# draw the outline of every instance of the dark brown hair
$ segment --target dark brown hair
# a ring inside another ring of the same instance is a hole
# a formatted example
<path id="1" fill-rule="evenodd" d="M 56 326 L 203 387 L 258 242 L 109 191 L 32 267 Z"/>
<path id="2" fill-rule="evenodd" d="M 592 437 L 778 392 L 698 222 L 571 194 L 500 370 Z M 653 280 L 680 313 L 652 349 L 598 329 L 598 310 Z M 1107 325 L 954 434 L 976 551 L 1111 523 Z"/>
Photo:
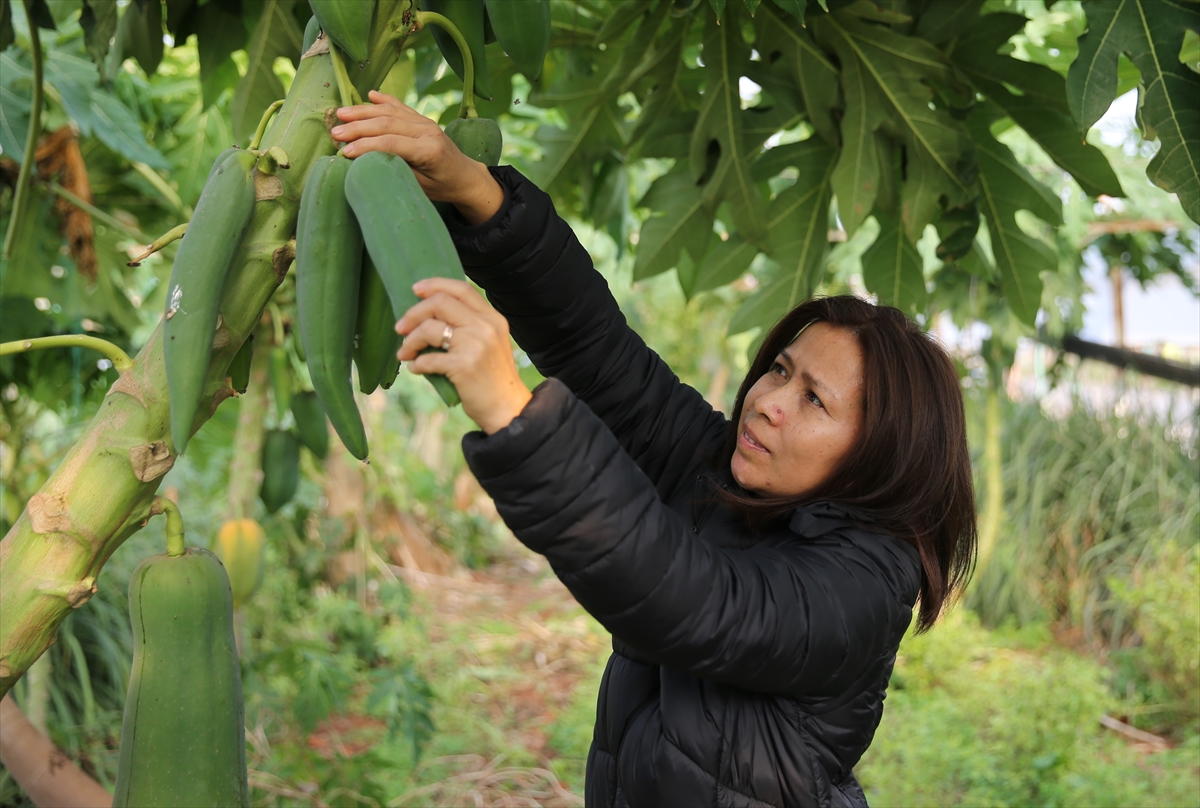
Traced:
<path id="1" fill-rule="evenodd" d="M 863 424 L 856 441 L 842 461 L 819 487 L 796 497 L 760 497 L 738 490 L 721 493 L 721 501 L 742 514 L 753 527 L 786 518 L 797 506 L 820 501 L 834 502 L 860 514 L 866 525 L 881 529 L 911 544 L 919 553 L 924 571 L 919 595 L 918 632 L 932 626 L 946 602 L 964 586 L 973 568 L 976 548 L 976 510 L 960 383 L 953 361 L 941 346 L 896 308 L 875 305 L 851 295 L 808 300 L 784 316 L 768 334 L 738 392 L 723 455 L 725 469 L 733 458 L 744 401 L 753 384 L 769 371 L 777 356 L 808 324 L 823 322 L 854 334 L 863 355 Z"/>

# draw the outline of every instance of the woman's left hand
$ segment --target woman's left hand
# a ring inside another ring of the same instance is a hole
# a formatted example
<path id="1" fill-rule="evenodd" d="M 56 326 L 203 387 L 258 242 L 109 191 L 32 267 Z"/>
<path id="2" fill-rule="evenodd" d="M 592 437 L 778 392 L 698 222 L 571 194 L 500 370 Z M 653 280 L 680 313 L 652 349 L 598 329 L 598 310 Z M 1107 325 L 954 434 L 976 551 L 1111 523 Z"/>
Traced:
<path id="1" fill-rule="evenodd" d="M 399 360 L 409 363 L 409 370 L 416 374 L 444 374 L 457 388 L 464 411 L 489 435 L 507 426 L 522 410 L 532 397 L 519 375 L 512 353 L 508 322 L 467 282 L 441 278 L 431 278 L 414 283 L 413 290 L 422 300 L 406 312 L 396 325 L 397 332 L 406 336 L 398 353 Z M 448 350 L 417 355 L 425 348 L 444 348 L 448 344 Z"/>

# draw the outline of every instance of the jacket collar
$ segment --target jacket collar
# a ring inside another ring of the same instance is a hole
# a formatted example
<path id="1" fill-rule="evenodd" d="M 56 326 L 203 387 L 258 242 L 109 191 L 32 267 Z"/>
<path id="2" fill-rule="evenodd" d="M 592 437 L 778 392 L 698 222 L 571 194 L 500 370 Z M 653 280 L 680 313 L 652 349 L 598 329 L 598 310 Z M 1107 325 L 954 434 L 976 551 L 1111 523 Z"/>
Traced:
<path id="1" fill-rule="evenodd" d="M 825 501 L 806 505 L 796 509 L 789 523 L 791 531 L 806 538 L 817 538 L 840 528 L 864 526 L 870 522 L 863 515 L 848 507 Z"/>

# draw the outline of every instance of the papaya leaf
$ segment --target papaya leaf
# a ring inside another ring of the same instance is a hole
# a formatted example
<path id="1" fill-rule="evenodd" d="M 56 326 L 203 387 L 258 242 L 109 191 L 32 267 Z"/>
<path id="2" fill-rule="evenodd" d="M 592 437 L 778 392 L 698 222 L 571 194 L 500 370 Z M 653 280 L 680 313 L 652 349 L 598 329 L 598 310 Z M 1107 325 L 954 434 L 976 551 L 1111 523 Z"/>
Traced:
<path id="1" fill-rule="evenodd" d="M 973 193 L 971 183 L 975 169 L 972 139 L 952 111 L 934 103 L 933 84 L 962 97 L 966 89 L 942 54 L 926 41 L 898 34 L 839 12 L 814 19 L 813 28 L 818 42 L 829 42 L 839 56 L 844 71 L 849 60 L 858 61 L 864 74 L 877 89 L 888 119 L 884 129 L 904 142 L 907 154 L 906 175 L 900 191 L 901 215 L 908 238 L 915 243 L 927 225 L 936 219 L 942 207 L 954 207 L 967 202 Z"/>
<path id="2" fill-rule="evenodd" d="M 1200 222 L 1200 107 L 1194 100 L 1200 96 L 1200 76 L 1181 64 L 1178 57 L 1187 31 L 1200 29 L 1200 7 L 1177 0 L 1098 0 L 1084 5 L 1090 29 L 1079 39 L 1079 55 L 1067 74 L 1068 101 L 1076 121 L 1084 133 L 1106 112 L 1115 94 L 1119 54 L 1126 53 L 1141 73 L 1142 81 L 1139 90 L 1139 115 L 1144 138 L 1159 138 L 1161 147 L 1146 169 L 1152 183 L 1177 195 L 1184 210 L 1193 221 Z"/>
<path id="3" fill-rule="evenodd" d="M 709 0 L 712 9 L 717 20 L 719 21 L 725 9 L 726 4 L 726 0 Z"/>
<path id="4" fill-rule="evenodd" d="M 221 106 L 204 109 L 201 100 L 197 100 L 174 127 L 180 145 L 167 155 L 172 165 L 172 178 L 178 185 L 178 192 L 185 205 L 194 206 L 202 191 L 212 164 L 219 153 L 233 144 L 234 139 Z"/>
<path id="5" fill-rule="evenodd" d="M 906 238 L 898 218 L 877 214 L 876 218 L 880 225 L 880 231 L 873 244 L 866 251 L 861 258 L 863 279 L 865 286 L 878 297 L 880 303 L 896 307 L 911 315 L 924 310 L 927 300 L 922 257 L 910 241 Z"/>
<path id="6" fill-rule="evenodd" d="M 238 69 L 231 57 L 233 52 L 243 48 L 246 42 L 246 34 L 243 21 L 238 15 L 228 12 L 221 3 L 209 3 L 195 11 L 186 22 L 194 28 L 197 38 L 197 48 L 200 65 L 200 78 L 202 97 L 206 107 L 212 105 L 226 89 L 235 87 L 239 81 Z"/>
<path id="7" fill-rule="evenodd" d="M 962 34 L 954 52 L 954 61 L 971 78 L 976 88 L 982 92 L 1030 135 L 1060 167 L 1072 174 L 1087 195 L 1125 196 L 1120 181 L 1101 151 L 1081 140 L 1070 114 L 1065 79 L 1050 68 L 997 53 L 997 49 L 1006 43 L 1011 35 L 1024 27 L 1026 19 L 1017 14 L 996 13 L 977 21 Z M 1009 91 L 1005 85 L 1018 90 L 1021 96 Z"/>
<path id="8" fill-rule="evenodd" d="M 133 0 L 125 9 L 119 23 L 109 60 L 109 72 L 114 74 L 123 60 L 128 57 L 134 58 L 147 76 L 153 75 L 162 59 L 163 51 L 162 7 L 160 2 L 144 2 L 140 0 Z"/>
<path id="9" fill-rule="evenodd" d="M 23 159 L 25 142 L 29 126 L 31 103 L 30 86 L 33 75 L 28 68 L 20 64 L 7 52 L 0 52 L 0 151 L 19 164 Z"/>
<path id="10" fill-rule="evenodd" d="M 778 63 L 798 90 L 810 122 L 819 135 L 831 146 L 839 145 L 838 130 L 833 118 L 833 109 L 838 106 L 839 71 L 813 41 L 808 31 L 800 26 L 799 22 L 803 18 L 789 19 L 768 3 L 756 19 L 756 47 L 764 64 L 769 66 Z"/>
<path id="11" fill-rule="evenodd" d="M 761 0 L 745 0 L 746 7 L 752 17 L 754 16 L 760 4 Z"/>
<path id="12" fill-rule="evenodd" d="M 912 22 L 911 16 L 903 12 L 888 7 L 884 3 L 876 2 L 872 0 L 854 0 L 848 4 L 839 7 L 838 11 L 867 20 L 891 24 L 900 24 Z"/>
<path id="13" fill-rule="evenodd" d="M 957 0 L 953 3 L 929 3 L 918 21 L 916 31 L 917 36 L 939 45 L 947 42 L 957 36 L 977 19 L 984 4 L 984 0 Z"/>
<path id="14" fill-rule="evenodd" d="M 665 42 L 656 42 L 657 64 L 643 74 L 643 78 L 652 84 L 653 89 L 641 100 L 641 111 L 629 137 L 630 146 L 640 143 L 655 126 L 676 111 L 681 95 L 677 85 L 683 66 L 682 53 L 691 17 L 684 17 L 676 20 Z"/>
<path id="15" fill-rule="evenodd" d="M 46 0 L 34 0 L 31 4 L 31 12 L 30 16 L 33 22 L 40 28 L 50 30 L 57 30 L 57 24 L 53 14 L 47 4 Z M 15 2 L 18 0 L 11 0 Z"/>
<path id="16" fill-rule="evenodd" d="M 686 250 L 694 260 L 708 243 L 712 230 L 713 216 L 706 208 L 701 188 L 692 179 L 686 170 L 676 170 L 656 179 L 638 205 L 657 213 L 646 220 L 641 229 L 633 274 L 634 280 L 641 280 L 671 270 L 680 259 L 681 251 Z"/>
<path id="17" fill-rule="evenodd" d="M 1052 226 L 1062 225 L 1061 202 L 1051 190 L 1034 179 L 1009 150 L 992 136 L 983 113 L 975 113 L 968 122 L 976 143 L 979 163 L 979 206 L 986 221 L 1001 288 L 1009 307 L 1019 320 L 1033 326 L 1040 306 L 1042 290 L 1041 271 L 1056 271 L 1058 263 L 1057 254 L 1051 247 L 1021 230 L 1016 221 L 1016 210 L 1026 210 Z"/>
<path id="18" fill-rule="evenodd" d="M 101 79 L 105 80 L 105 61 L 109 48 L 110 41 L 116 32 L 118 20 L 117 0 L 83 0 L 79 21 L 84 33 L 84 40 L 87 51 L 97 66 Z"/>
<path id="19" fill-rule="evenodd" d="M 45 80 L 58 91 L 64 108 L 85 136 L 94 136 L 115 152 L 132 162 L 141 162 L 158 169 L 169 169 L 169 164 L 159 151 L 148 143 L 138 118 L 120 99 L 97 86 L 98 72 L 94 64 L 63 51 L 52 50 L 47 53 L 45 68 Z"/>
<path id="20" fill-rule="evenodd" d="M 231 108 L 231 121 L 236 141 L 244 144 L 252 136 L 263 113 L 270 104 L 284 96 L 285 91 L 273 68 L 276 57 L 294 58 L 299 52 L 303 41 L 303 33 L 291 11 L 295 0 L 265 0 L 261 15 L 247 44 L 248 67 L 235 91 Z"/>
<path id="21" fill-rule="evenodd" d="M 832 176 L 833 191 L 838 201 L 838 214 L 848 235 L 852 236 L 872 211 L 879 186 L 880 169 L 874 134 L 885 119 L 886 111 L 883 99 L 879 97 L 877 86 L 866 76 L 859 60 L 851 59 L 843 63 L 842 83 L 845 100 L 845 112 L 841 124 L 843 146 Z"/>
<path id="22" fill-rule="evenodd" d="M 723 241 L 719 241 L 706 251 L 695 272 L 695 277 L 689 295 L 718 288 L 736 280 L 746 272 L 758 251 L 757 247 L 735 234 Z"/>
<path id="23" fill-rule="evenodd" d="M 805 12 L 806 12 L 807 0 L 775 0 L 775 4 L 784 11 L 791 15 L 797 22 L 803 23 Z M 770 8 L 770 2 L 767 7 Z"/>
<path id="24" fill-rule="evenodd" d="M 653 0 L 627 0 L 615 9 L 607 18 L 597 32 L 593 40 L 593 45 L 597 46 L 608 43 L 620 37 L 637 18 L 651 8 Z"/>
<path id="25" fill-rule="evenodd" d="M 761 242 L 767 236 L 763 218 L 764 202 L 750 175 L 743 145 L 741 105 L 739 82 L 749 58 L 733 6 L 721 25 L 710 16 L 705 32 L 703 56 L 707 81 L 689 151 L 689 164 L 693 179 L 704 182 L 704 201 L 712 211 L 724 200 L 730 203 L 734 222 L 741 234 L 750 241 Z"/>
<path id="26" fill-rule="evenodd" d="M 1183 44 L 1181 46 L 1178 57 L 1180 62 L 1194 72 L 1200 73 L 1200 34 L 1195 30 L 1189 29 L 1185 31 Z"/>

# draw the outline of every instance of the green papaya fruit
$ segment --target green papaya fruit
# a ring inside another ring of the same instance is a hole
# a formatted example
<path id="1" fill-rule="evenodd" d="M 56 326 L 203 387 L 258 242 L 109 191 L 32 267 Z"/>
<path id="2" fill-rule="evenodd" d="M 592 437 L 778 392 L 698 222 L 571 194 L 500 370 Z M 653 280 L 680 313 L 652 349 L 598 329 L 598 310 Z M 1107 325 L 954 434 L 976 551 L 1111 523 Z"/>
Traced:
<path id="1" fill-rule="evenodd" d="M 293 397 L 291 407 L 296 423 L 299 439 L 317 458 L 324 459 L 328 454 L 329 438 L 326 413 L 317 394 L 311 391 L 302 391 Z"/>
<path id="2" fill-rule="evenodd" d="M 345 194 L 358 220 L 367 249 L 387 290 L 396 319 L 419 301 L 411 288 L 417 280 L 430 277 L 465 279 L 460 259 L 441 218 L 419 185 L 411 169 L 403 159 L 383 152 L 371 152 L 354 160 L 345 180 Z M 427 376 L 448 405 L 452 406 L 460 401 L 451 383 L 443 376 Z"/>
<path id="3" fill-rule="evenodd" d="M 283 419 L 291 406 L 293 377 L 292 371 L 286 350 L 281 347 L 275 347 L 271 352 L 269 368 L 269 374 L 275 403 L 277 419 Z"/>
<path id="4" fill-rule="evenodd" d="M 367 60 L 370 32 L 376 5 L 375 0 L 309 0 L 309 4 L 320 26 L 331 40 L 356 62 L 361 64 Z"/>
<path id="5" fill-rule="evenodd" d="M 362 232 L 345 195 L 345 179 L 353 162 L 342 155 L 317 158 L 311 170 L 302 195 L 297 227 L 296 262 L 296 304 L 299 330 L 313 387 L 319 397 L 328 417 L 347 449 L 358 459 L 367 460 L 368 446 L 365 431 L 351 384 L 351 368 L 364 250 Z"/>
<path id="6" fill-rule="evenodd" d="M 485 9 L 483 0 L 423 0 L 422 6 L 427 10 L 441 14 L 457 27 L 468 45 L 474 68 L 474 91 L 479 97 L 491 100 L 493 96 L 487 72 L 485 46 Z M 447 63 L 461 80 L 465 80 L 464 61 L 457 45 L 449 33 L 436 25 L 431 26 L 434 40 Z"/>
<path id="7" fill-rule="evenodd" d="M 274 513 L 291 500 L 297 490 L 299 478 L 300 443 L 295 434 L 289 430 L 267 430 L 264 437 L 261 466 L 263 474 L 260 495 L 268 513 Z"/>
<path id="8" fill-rule="evenodd" d="M 253 352 L 254 335 L 250 334 L 245 340 L 229 366 L 228 374 L 232 388 L 240 395 L 248 390 Z"/>
<path id="9" fill-rule="evenodd" d="M 354 355 L 355 363 L 358 370 L 359 386 L 362 393 L 370 394 L 380 385 L 385 371 L 399 349 L 402 338 L 395 330 L 396 318 L 385 286 L 369 255 L 364 255 L 361 278 Z"/>
<path id="10" fill-rule="evenodd" d="M 211 175 L 201 195 L 175 258 L 168 284 L 163 346 L 170 401 L 170 426 L 176 452 L 182 455 L 190 438 L 208 372 L 221 295 L 231 264 L 252 216 L 255 202 L 255 192 L 252 174 L 256 157 L 247 151 L 239 150 L 229 154 Z"/>
<path id="11" fill-rule="evenodd" d="M 551 28 L 551 10 L 549 0 L 485 0 L 488 22 L 505 52 L 513 61 L 517 69 L 531 82 L 540 76 L 545 57 L 549 47 Z"/>
<path id="12" fill-rule="evenodd" d="M 234 636 L 232 588 L 223 565 L 211 551 L 192 547 L 179 556 L 155 555 L 140 562 L 130 581 L 129 602 L 134 642 L 133 661 L 123 719 L 113 806 L 120 808 L 150 806 L 249 806 L 240 664 Z"/>
<path id="13" fill-rule="evenodd" d="M 445 128 L 445 133 L 465 155 L 488 166 L 498 166 L 503 146 L 503 139 L 501 131 L 495 120 L 480 117 L 470 118 L 454 118 Z"/>

